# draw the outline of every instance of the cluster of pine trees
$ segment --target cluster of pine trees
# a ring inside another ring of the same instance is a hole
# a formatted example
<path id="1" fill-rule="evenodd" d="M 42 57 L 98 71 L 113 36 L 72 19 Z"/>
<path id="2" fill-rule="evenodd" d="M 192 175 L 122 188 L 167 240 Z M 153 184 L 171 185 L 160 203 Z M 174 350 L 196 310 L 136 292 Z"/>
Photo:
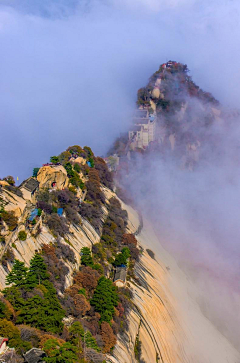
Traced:
<path id="1" fill-rule="evenodd" d="M 120 266 L 133 266 L 139 255 L 136 239 L 133 235 L 126 234 L 127 218 L 127 212 L 122 209 L 119 201 L 115 197 L 106 202 L 102 188 L 102 184 L 111 189 L 113 185 L 112 176 L 102 158 L 95 157 L 91 149 L 87 147 L 82 148 L 76 145 L 69 148 L 58 156 L 50 158 L 53 164 L 62 164 L 67 171 L 71 186 L 62 191 L 56 190 L 51 192 L 47 189 L 42 189 L 38 192 L 36 204 L 44 224 L 48 225 L 56 239 L 52 244 L 42 246 L 42 250 L 35 254 L 28 267 L 22 262 L 13 258 L 7 260 L 13 266 L 6 279 L 6 286 L 0 298 L 0 335 L 9 338 L 9 346 L 16 349 L 18 362 L 23 362 L 22 355 L 32 347 L 43 349 L 46 354 L 45 362 L 58 363 L 67 362 L 71 363 L 104 362 L 106 353 L 110 353 L 116 343 L 116 335 L 123 332 L 127 327 L 126 315 L 131 306 L 131 291 L 127 288 L 118 289 L 113 283 L 114 269 Z M 100 243 L 93 245 L 92 250 L 84 246 L 79 252 L 81 256 L 81 267 L 73 274 L 73 284 L 65 290 L 65 277 L 69 272 L 66 262 L 76 264 L 75 254 L 68 244 L 62 243 L 60 237 L 66 237 L 69 232 L 69 224 L 81 224 L 81 217 L 86 218 L 101 236 Z M 80 205 L 76 192 L 77 188 L 86 189 L 86 199 Z M 82 165 L 72 160 L 81 157 L 87 160 L 87 165 Z M 107 219 L 103 221 L 103 207 L 108 209 Z M 58 207 L 63 209 L 65 217 L 57 215 Z M 24 242 L 28 234 L 22 234 L 18 238 Z M 80 174 L 85 176 L 86 182 L 81 185 Z"/>
<path id="2" fill-rule="evenodd" d="M 63 318 L 68 314 L 64 307 L 64 299 L 68 301 L 68 297 L 75 296 L 69 292 L 72 287 L 66 291 L 65 298 L 61 299 L 58 295 L 56 290 L 50 280 L 50 275 L 47 270 L 47 267 L 41 254 L 36 253 L 30 262 L 29 268 L 25 266 L 24 262 L 15 260 L 11 271 L 6 278 L 6 284 L 11 286 L 5 288 L 0 303 L 0 335 L 8 337 L 10 347 L 14 347 L 19 355 L 23 354 L 33 346 L 43 349 L 47 355 L 45 361 L 51 363 L 70 362 L 68 363 L 87 362 L 104 362 L 104 353 L 109 352 L 116 342 L 116 338 L 113 333 L 110 324 L 116 308 L 118 304 L 118 295 L 115 287 L 111 281 L 96 273 L 96 284 L 90 295 L 90 290 L 83 282 L 84 288 L 78 288 L 77 295 L 84 298 L 87 302 L 86 295 L 89 299 L 90 303 L 85 312 L 80 309 L 73 323 L 68 327 L 63 325 Z M 98 342 L 89 329 L 83 325 L 81 319 L 92 308 L 91 316 L 95 313 L 99 313 L 99 317 L 96 321 L 100 333 L 98 337 Z M 75 300 L 73 300 L 72 308 L 75 309 Z M 88 269 L 92 270 L 89 266 Z"/>

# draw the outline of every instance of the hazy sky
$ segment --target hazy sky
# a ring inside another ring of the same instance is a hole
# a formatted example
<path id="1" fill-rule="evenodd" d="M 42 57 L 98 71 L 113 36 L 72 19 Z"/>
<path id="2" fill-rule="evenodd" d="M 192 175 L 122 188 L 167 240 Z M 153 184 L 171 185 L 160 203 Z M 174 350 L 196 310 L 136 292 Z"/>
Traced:
<path id="1" fill-rule="evenodd" d="M 130 114 L 135 102 L 137 89 L 146 84 L 148 78 L 158 67 L 161 63 L 171 58 L 188 64 L 194 79 L 201 86 L 212 93 L 225 104 L 238 108 L 240 67 L 239 56 L 239 1 L 210 1 L 180 0 L 176 1 L 148 0 L 62 1 L 40 0 L 1 0 L 0 5 L 0 54 L 1 58 L 0 73 L 1 80 L 0 85 L 0 178 L 9 174 L 23 178 L 31 174 L 32 168 L 48 161 L 49 156 L 59 153 L 71 144 L 90 145 L 97 154 L 104 154 L 116 136 L 127 128 Z"/>

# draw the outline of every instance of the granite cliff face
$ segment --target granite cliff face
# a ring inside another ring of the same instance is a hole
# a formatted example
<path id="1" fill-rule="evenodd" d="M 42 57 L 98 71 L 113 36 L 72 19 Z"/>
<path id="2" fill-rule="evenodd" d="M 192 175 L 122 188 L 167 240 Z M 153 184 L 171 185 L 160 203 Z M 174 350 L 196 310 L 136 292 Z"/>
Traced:
<path id="1" fill-rule="evenodd" d="M 130 281 L 130 287 L 133 293 L 134 308 L 129 316 L 129 328 L 128 333 L 120 337 L 109 361 L 113 363 L 121 362 L 126 363 L 134 362 L 191 363 L 214 363 L 239 362 L 240 354 L 203 314 L 198 305 L 197 300 L 198 293 L 196 288 L 188 277 L 178 266 L 175 260 L 161 246 L 161 242 L 154 232 L 153 226 L 143 217 L 143 229 L 137 237 L 139 245 L 143 248 L 143 253 L 135 268 L 135 272 L 138 282 Z M 136 213 L 129 207 L 125 205 L 129 216 L 131 225 L 138 226 Z M 140 360 L 135 359 L 134 348 L 139 340 L 141 344 Z"/>
<path id="2" fill-rule="evenodd" d="M 94 155 L 89 147 L 81 148 L 75 144 L 59 155 L 51 158 L 54 162 L 43 165 L 34 177 L 29 178 L 18 189 L 4 180 L 0 180 L 0 224 L 1 240 L 0 290 L 6 287 L 6 277 L 12 268 L 14 258 L 29 266 L 34 255 L 42 250 L 43 246 L 56 246 L 60 244 L 70 249 L 74 256 L 71 261 L 63 256 L 59 257 L 61 263 L 67 267 L 68 274 L 61 276 L 65 286 L 57 294 L 63 298 L 66 289 L 74 288 L 85 302 L 85 306 L 90 312 L 91 293 L 86 298 L 86 290 L 74 282 L 74 275 L 81 270 L 81 249 L 87 246 L 95 255 L 96 271 L 92 260 L 91 267 L 94 272 L 101 271 L 104 277 L 112 283 L 117 267 L 131 270 L 129 260 L 113 266 L 125 245 L 122 240 L 125 233 L 136 237 L 135 253 L 140 251 L 134 261 L 131 274 L 127 274 L 127 281 L 122 281 L 124 287 L 129 293 L 127 297 L 130 308 L 126 317 L 127 323 L 124 329 L 115 328 L 117 339 L 116 345 L 113 334 L 111 346 L 108 350 L 103 350 L 103 337 L 99 337 L 100 315 L 93 309 L 87 317 L 79 316 L 91 324 L 93 316 L 98 320 L 95 329 L 95 336 L 100 342 L 101 357 L 95 357 L 98 363 L 104 352 L 107 363 L 213 363 L 240 363 L 240 354 L 204 315 L 198 304 L 198 292 L 191 280 L 179 267 L 173 257 L 164 250 L 151 222 L 142 209 L 141 214 L 123 202 L 114 191 L 112 176 L 104 160 Z M 148 85 L 138 91 L 138 113 L 148 115 L 142 120 L 137 119 L 137 135 L 130 131 L 128 140 L 122 140 L 115 149 L 118 154 L 112 156 L 116 161 L 112 168 L 109 157 L 109 168 L 118 172 L 119 166 L 122 171 L 118 181 L 128 189 L 134 191 L 136 173 L 131 177 L 129 169 L 142 153 L 146 151 L 145 160 L 151 160 L 153 154 L 165 162 L 171 159 L 178 168 L 193 170 L 201 159 L 205 161 L 206 144 L 212 150 L 218 150 L 219 140 L 212 137 L 211 131 L 216 124 L 222 124 L 226 116 L 215 99 L 195 85 L 188 75 L 186 66 L 175 62 L 169 62 L 160 67 L 150 79 Z M 120 316 L 122 305 L 113 307 L 113 315 L 109 323 L 116 325 L 113 316 Z M 145 124 L 156 123 L 156 129 L 152 127 L 151 142 L 147 145 L 147 134 L 150 129 Z M 52 227 L 56 220 L 61 230 Z M 73 318 L 69 315 L 66 319 L 71 322 Z M 26 234 L 23 239 L 19 237 L 21 233 Z M 136 144 L 137 137 L 143 141 Z M 41 193 L 41 200 L 36 196 Z M 138 177 L 141 178 L 142 167 Z"/>
<path id="3" fill-rule="evenodd" d="M 203 315 L 196 302 L 197 292 L 188 277 L 181 271 L 172 257 L 164 250 L 151 225 L 145 218 L 141 222 L 137 212 L 122 202 L 122 206 L 128 213 L 128 224 L 127 229 L 130 234 L 140 230 L 137 239 L 142 252 L 140 259 L 135 266 L 135 279 L 130 279 L 127 284 L 132 293 L 132 308 L 128 316 L 128 329 L 123 334 L 119 334 L 117 343 L 111 355 L 107 355 L 107 363 L 135 363 L 140 362 L 153 363 L 157 362 L 172 363 L 212 363 L 239 362 L 240 355 Z M 17 238 L 19 232 L 31 206 L 28 201 L 23 209 L 23 200 L 19 196 L 19 208 L 22 212 L 17 229 L 12 232 L 10 239 L 5 242 L 9 245 L 13 246 L 14 256 L 28 265 L 36 250 L 40 250 L 43 244 L 50 244 L 56 239 L 46 225 L 41 225 L 41 232 L 35 238 L 33 232 L 29 233 L 25 241 L 21 241 Z M 79 225 L 71 225 L 69 232 L 60 242 L 69 245 L 74 252 L 76 260 L 74 264 L 64 261 L 69 269 L 69 273 L 65 278 L 65 289 L 72 284 L 72 273 L 78 269 L 80 262 L 79 252 L 83 246 L 90 247 L 99 241 L 100 237 L 90 223 L 83 219 Z M 0 285 L 1 289 L 5 287 L 6 268 L 0 266 Z M 109 200 L 115 193 L 103 186 L 104 196 Z M 8 193 L 9 207 L 13 196 Z M 103 210 L 102 219 L 106 218 L 107 212 Z M 143 222 L 143 228 L 138 229 Z M 17 205 L 13 203 L 13 210 Z M 11 270 L 11 263 L 7 266 Z"/>
<path id="4" fill-rule="evenodd" d="M 50 165 L 48 166 L 43 166 L 39 171 L 37 175 L 37 179 L 39 183 L 39 187 L 42 188 L 52 188 L 53 186 L 58 189 L 63 189 L 68 186 L 68 182 L 67 173 L 64 167 L 60 165 Z"/>

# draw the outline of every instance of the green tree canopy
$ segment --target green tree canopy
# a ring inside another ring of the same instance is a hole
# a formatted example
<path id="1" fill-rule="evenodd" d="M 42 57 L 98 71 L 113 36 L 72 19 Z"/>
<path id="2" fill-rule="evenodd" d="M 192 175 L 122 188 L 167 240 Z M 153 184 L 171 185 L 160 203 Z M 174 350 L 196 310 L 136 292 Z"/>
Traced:
<path id="1" fill-rule="evenodd" d="M 77 172 L 72 170 L 71 173 L 71 175 L 73 171 L 73 176 L 71 176 L 70 181 L 71 184 L 76 187 L 81 187 L 79 188 L 84 189 L 85 184 L 83 182 L 79 176 Z"/>
<path id="2" fill-rule="evenodd" d="M 4 296 L 12 305 L 14 308 L 14 309 L 18 310 L 22 308 L 22 306 L 24 306 L 26 300 L 24 299 L 23 299 L 20 288 L 15 286 L 10 286 L 12 287 L 6 288 L 3 290 Z"/>
<path id="3" fill-rule="evenodd" d="M 54 164 L 60 163 L 59 162 L 59 157 L 57 156 L 54 156 L 50 157 L 50 162 Z"/>
<path id="4" fill-rule="evenodd" d="M 117 255 L 114 262 L 113 263 L 114 266 L 117 267 L 122 265 L 126 265 L 127 263 L 127 258 L 123 255 L 125 254 L 120 253 L 118 254 Z"/>
<path id="5" fill-rule="evenodd" d="M 25 241 L 27 237 L 27 233 L 24 231 L 20 231 L 18 234 L 18 236 L 19 240 L 24 241 Z"/>
<path id="6" fill-rule="evenodd" d="M 33 177 L 37 177 L 38 172 L 40 168 L 34 168 L 33 171 L 32 177 L 33 175 Z"/>
<path id="7" fill-rule="evenodd" d="M 81 168 L 79 163 L 75 163 L 74 165 L 74 169 L 78 174 L 81 170 Z"/>
<path id="8" fill-rule="evenodd" d="M 32 345 L 28 342 L 23 341 L 20 336 L 20 332 L 16 326 L 11 322 L 5 319 L 0 319 L 0 335 L 3 337 L 7 337 L 8 339 L 8 344 L 10 347 L 14 347 L 17 351 L 17 352 L 22 353 L 30 349 Z"/>
<path id="9" fill-rule="evenodd" d="M 74 177 L 74 171 L 72 167 L 72 164 L 69 162 L 67 162 L 64 166 L 67 172 L 68 177 L 72 177 L 70 178 Z"/>
<path id="10" fill-rule="evenodd" d="M 38 328 L 42 330 L 47 331 L 54 333 L 61 333 L 63 326 L 62 320 L 65 315 L 65 312 L 62 308 L 58 300 L 55 288 L 53 287 L 52 283 L 46 280 L 44 282 L 44 286 L 40 285 L 37 289 L 38 293 L 24 302 L 24 304 L 18 312 L 17 323 L 30 325 Z"/>
<path id="11" fill-rule="evenodd" d="M 122 253 L 119 253 L 116 257 L 114 263 L 113 261 L 113 265 L 117 267 L 118 266 L 125 265 L 127 264 L 127 260 L 131 255 L 130 251 L 128 247 L 124 247 L 121 252 Z"/>
<path id="12" fill-rule="evenodd" d="M 24 262 L 18 261 L 20 260 L 15 259 L 14 262 L 11 272 L 7 275 L 6 280 L 6 285 L 14 284 L 16 287 L 21 287 L 25 286 L 26 282 L 27 275 L 28 269 L 25 265 Z"/>
<path id="13" fill-rule="evenodd" d="M 29 270 L 27 276 L 27 284 L 29 288 L 33 288 L 49 278 L 49 276 L 47 272 L 47 269 L 42 256 L 40 254 L 36 253 L 32 259 L 30 261 L 30 265 Z"/>
<path id="14" fill-rule="evenodd" d="M 97 344 L 96 339 L 94 338 L 89 330 L 85 330 L 80 322 L 74 322 L 69 329 L 70 337 L 71 342 L 75 345 L 79 345 L 79 339 L 81 344 L 82 341 L 87 348 L 91 348 L 99 352 L 101 351 L 101 350 Z M 81 346 L 82 348 L 82 343 Z"/>
<path id="15" fill-rule="evenodd" d="M 0 302 L 0 319 L 1 319 L 5 318 L 9 320 L 13 317 L 13 313 L 6 304 L 5 302 L 1 301 Z"/>
<path id="16" fill-rule="evenodd" d="M 71 157 L 71 153 L 67 151 L 62 152 L 59 156 L 58 155 L 59 161 L 62 165 L 66 164 Z"/>
<path id="17" fill-rule="evenodd" d="M 93 262 L 92 253 L 91 255 L 91 250 L 87 247 L 83 247 L 81 250 L 81 264 L 83 265 L 92 267 L 94 263 Z"/>
<path id="18" fill-rule="evenodd" d="M 83 152 L 84 154 L 84 150 L 78 145 L 74 145 L 69 147 L 68 146 L 67 152 L 70 152 L 72 154 L 77 154 L 79 157 Z"/>
<path id="19" fill-rule="evenodd" d="M 128 247 L 124 247 L 121 252 L 126 258 L 129 258 L 131 256 L 130 249 Z"/>
<path id="20" fill-rule="evenodd" d="M 88 157 L 90 157 L 94 156 L 93 152 L 91 148 L 87 146 L 84 146 L 84 150 L 87 154 Z"/>
<path id="21" fill-rule="evenodd" d="M 48 363 L 66 363 L 66 362 L 70 363 L 74 363 L 78 362 L 77 352 L 77 348 L 69 342 L 63 343 L 61 346 L 56 339 L 50 339 L 45 342 L 45 343 L 43 347 L 43 350 L 47 352 L 48 357 L 43 359 Z"/>
<path id="22" fill-rule="evenodd" d="M 114 307 L 116 307 L 118 303 L 118 297 L 117 290 L 115 286 L 112 282 L 112 281 L 103 276 L 98 280 L 98 284 L 96 289 L 95 289 L 93 297 L 90 302 L 91 305 L 94 306 L 95 310 L 100 313 L 101 317 L 100 322 L 105 321 L 109 323 L 110 323 L 114 314 Z"/>

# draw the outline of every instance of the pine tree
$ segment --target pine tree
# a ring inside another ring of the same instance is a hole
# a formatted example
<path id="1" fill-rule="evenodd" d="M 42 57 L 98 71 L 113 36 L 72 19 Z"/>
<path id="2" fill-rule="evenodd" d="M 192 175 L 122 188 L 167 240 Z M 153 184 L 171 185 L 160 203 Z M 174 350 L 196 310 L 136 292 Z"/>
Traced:
<path id="1" fill-rule="evenodd" d="M 14 262 L 13 267 L 10 273 L 7 275 L 6 280 L 6 285 L 8 285 L 12 284 L 17 287 L 24 287 L 25 283 L 26 285 L 26 280 L 28 268 L 26 267 L 25 266 L 24 262 L 18 261 L 20 260 L 15 259 Z"/>
<path id="2" fill-rule="evenodd" d="M 70 342 L 77 347 L 78 351 L 78 353 L 82 353 L 82 341 L 84 341 L 84 329 L 82 325 L 78 320 L 71 325 L 69 329 L 70 337 Z"/>
<path id="3" fill-rule="evenodd" d="M 30 259 L 30 264 L 29 271 L 27 275 L 27 284 L 28 288 L 33 288 L 38 285 L 39 285 L 49 278 L 47 271 L 46 265 L 45 265 L 44 260 L 37 252 L 31 260 Z"/>
<path id="4" fill-rule="evenodd" d="M 98 280 L 98 285 L 90 302 L 91 305 L 94 306 L 96 311 L 100 313 L 101 317 L 100 322 L 105 321 L 110 323 L 114 314 L 114 307 L 117 306 L 118 302 L 118 295 L 116 289 L 111 280 L 108 279 L 103 276 Z"/>
<path id="5" fill-rule="evenodd" d="M 75 363 L 79 361 L 77 355 L 77 349 L 75 346 L 68 342 L 64 343 L 63 344 L 59 346 L 58 340 L 54 339 L 50 339 L 45 342 L 43 348 L 45 352 L 46 350 L 48 357 L 43 359 L 48 363 L 67 363 L 65 362 L 71 363 Z"/>
<path id="6" fill-rule="evenodd" d="M 124 254 L 121 253 L 117 254 L 117 255 L 114 262 L 113 263 L 114 266 L 119 266 L 128 264 L 127 263 L 127 259 Z"/>
<path id="7" fill-rule="evenodd" d="M 40 330 L 48 331 L 54 333 L 61 333 L 63 326 L 62 320 L 65 315 L 65 312 L 62 308 L 57 297 L 56 291 L 51 282 L 44 280 L 44 286 L 41 286 L 39 290 L 43 293 L 43 297 L 36 295 L 26 300 L 24 305 L 23 305 L 18 313 L 17 323 L 30 325 L 42 329 Z"/>
<path id="8" fill-rule="evenodd" d="M 86 266 L 90 266 L 92 267 L 94 263 L 93 264 L 93 259 L 91 255 L 91 250 L 87 247 L 83 247 L 81 250 L 81 264 Z"/>

